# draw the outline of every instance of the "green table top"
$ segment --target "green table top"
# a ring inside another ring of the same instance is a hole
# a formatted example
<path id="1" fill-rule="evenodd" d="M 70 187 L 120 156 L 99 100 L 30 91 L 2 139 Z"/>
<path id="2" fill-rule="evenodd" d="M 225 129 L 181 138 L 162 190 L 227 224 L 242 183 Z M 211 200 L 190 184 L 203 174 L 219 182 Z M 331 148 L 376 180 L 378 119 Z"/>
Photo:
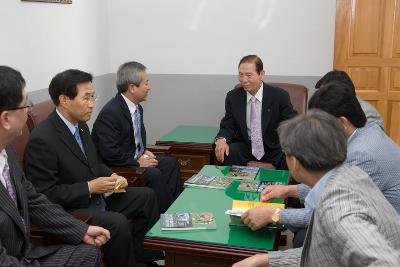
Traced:
<path id="1" fill-rule="evenodd" d="M 168 210 L 167 213 L 182 212 L 213 212 L 216 221 L 217 229 L 213 230 L 174 231 L 162 231 L 158 221 L 146 235 L 146 237 L 152 237 L 173 239 L 225 245 L 250 248 L 272 250 L 275 241 L 276 229 L 262 229 L 257 231 L 253 231 L 249 228 L 245 227 L 241 227 L 229 226 L 230 218 L 223 213 L 232 206 L 232 200 L 226 196 L 223 190 L 219 190 L 203 188 L 186 188 L 179 197 Z"/>
<path id="2" fill-rule="evenodd" d="M 232 203 L 232 199 L 226 195 L 224 190 L 220 190 L 204 188 L 186 188 L 175 202 L 171 206 L 166 213 L 183 212 L 213 212 L 216 221 L 217 229 L 213 230 L 174 231 L 162 231 L 158 221 L 146 235 L 148 237 L 152 237 L 192 241 L 225 245 L 258 249 L 272 250 L 274 245 L 275 238 L 277 230 L 264 228 L 257 231 L 253 231 L 246 227 L 241 227 L 229 226 L 230 219 L 229 216 L 224 214 L 226 210 L 231 208 Z M 205 165 L 199 173 L 206 175 L 214 175 L 219 176 L 226 171 L 227 167 L 223 166 Z M 276 179 L 287 183 L 288 175 L 283 175 L 281 171 L 276 171 Z M 258 174 L 263 176 L 263 170 Z M 280 175 L 284 177 L 277 178 Z"/>
<path id="3" fill-rule="evenodd" d="M 210 144 L 214 143 L 214 139 L 219 131 L 219 127 L 201 126 L 196 126 L 180 125 L 162 137 L 159 141 L 162 142 L 170 142 L 189 143 Z"/>
<path id="4" fill-rule="evenodd" d="M 289 171 L 279 170 L 260 169 L 260 170 L 255 178 L 255 180 L 263 181 L 280 182 L 287 185 L 289 181 Z M 260 201 L 260 193 L 252 192 L 248 192 L 240 191 L 236 190 L 240 183 L 239 179 L 238 181 L 233 181 L 227 190 L 226 194 L 233 199 L 251 201 Z M 205 165 L 200 171 L 199 174 L 211 176 L 225 176 L 230 170 L 230 166 Z M 284 199 L 275 199 L 271 201 L 274 203 L 284 203 Z"/>

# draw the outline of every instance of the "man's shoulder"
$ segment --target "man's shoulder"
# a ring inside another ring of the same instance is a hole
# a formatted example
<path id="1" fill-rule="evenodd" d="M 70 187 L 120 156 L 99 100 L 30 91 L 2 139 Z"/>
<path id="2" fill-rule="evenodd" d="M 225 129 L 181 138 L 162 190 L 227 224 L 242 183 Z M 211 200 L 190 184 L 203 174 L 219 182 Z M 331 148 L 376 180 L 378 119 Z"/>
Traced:
<path id="1" fill-rule="evenodd" d="M 55 129 L 55 127 L 53 121 L 53 114 L 51 114 L 51 115 L 36 125 L 33 129 L 30 135 L 30 137 L 44 137 L 49 136 L 49 133 L 52 133 Z"/>
<path id="2" fill-rule="evenodd" d="M 118 100 L 116 95 L 115 97 L 111 98 L 103 107 L 100 112 L 98 116 L 98 118 L 103 116 L 107 116 L 112 115 L 110 116 L 115 116 L 121 113 L 122 111 L 120 106 L 120 102 Z"/>

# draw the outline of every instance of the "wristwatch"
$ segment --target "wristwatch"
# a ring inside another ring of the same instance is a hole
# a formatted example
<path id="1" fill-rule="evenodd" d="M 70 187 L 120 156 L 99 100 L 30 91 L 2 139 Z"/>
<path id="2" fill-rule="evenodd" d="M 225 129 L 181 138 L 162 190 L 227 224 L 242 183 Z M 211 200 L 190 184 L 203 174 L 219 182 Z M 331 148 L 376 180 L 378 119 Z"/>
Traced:
<path id="1" fill-rule="evenodd" d="M 217 137 L 216 139 L 215 137 L 214 143 L 216 144 L 217 141 L 221 139 L 224 139 L 226 143 L 226 138 L 222 137 Z"/>
<path id="2" fill-rule="evenodd" d="M 280 221 L 280 216 L 281 210 L 280 208 L 276 208 L 273 214 L 271 219 L 274 224 L 278 224 Z"/>

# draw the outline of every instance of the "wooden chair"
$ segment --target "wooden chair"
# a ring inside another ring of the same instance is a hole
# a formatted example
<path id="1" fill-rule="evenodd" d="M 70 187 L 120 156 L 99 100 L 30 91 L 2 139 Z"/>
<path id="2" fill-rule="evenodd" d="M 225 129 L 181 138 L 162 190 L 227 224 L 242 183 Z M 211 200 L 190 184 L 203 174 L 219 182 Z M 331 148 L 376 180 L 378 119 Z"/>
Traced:
<path id="1" fill-rule="evenodd" d="M 268 83 L 268 85 L 275 87 L 281 88 L 288 92 L 289 94 L 290 99 L 293 106 L 294 110 L 296 110 L 298 114 L 302 114 L 306 113 L 307 107 L 308 95 L 308 91 L 306 87 L 302 85 L 297 84 L 285 83 Z M 246 166 L 253 166 L 266 169 L 275 169 L 275 168 L 272 164 L 267 162 L 249 161 Z"/>

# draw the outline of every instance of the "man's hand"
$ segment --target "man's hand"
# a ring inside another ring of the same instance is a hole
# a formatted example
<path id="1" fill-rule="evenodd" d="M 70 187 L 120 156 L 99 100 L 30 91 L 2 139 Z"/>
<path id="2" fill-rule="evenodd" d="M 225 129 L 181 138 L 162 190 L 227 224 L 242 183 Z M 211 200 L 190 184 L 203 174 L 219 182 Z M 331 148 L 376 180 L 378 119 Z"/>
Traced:
<path id="1" fill-rule="evenodd" d="M 272 222 L 272 216 L 277 208 L 269 207 L 256 207 L 248 210 L 243 214 L 242 214 L 241 218 L 244 224 L 245 224 L 254 231 L 259 229 L 263 227 Z"/>
<path id="2" fill-rule="evenodd" d="M 119 184 L 120 184 L 118 188 L 115 188 L 115 186 L 114 186 L 114 190 L 118 191 L 117 192 L 122 190 L 123 192 L 125 188 L 128 187 L 128 183 L 126 178 L 122 176 L 120 176 L 117 174 L 114 173 L 110 176 L 117 177 L 117 180 Z M 118 181 L 122 180 L 121 181 L 121 182 Z"/>
<path id="3" fill-rule="evenodd" d="M 216 157 L 219 162 L 223 162 L 224 160 L 225 155 L 228 156 L 229 154 L 229 146 L 224 138 L 221 138 L 216 141 L 215 153 Z"/>
<path id="4" fill-rule="evenodd" d="M 155 159 L 156 157 L 151 151 L 147 150 L 145 150 L 144 154 L 151 158 Z"/>
<path id="5" fill-rule="evenodd" d="M 296 197 L 298 196 L 297 186 L 295 185 L 270 185 L 272 186 L 267 186 L 261 193 L 261 202 L 269 202 L 273 199 L 279 198 Z"/>
<path id="6" fill-rule="evenodd" d="M 90 193 L 93 194 L 93 193 L 98 194 L 106 193 L 110 192 L 114 190 L 115 184 L 119 176 L 115 175 L 108 177 L 99 177 L 88 182 L 90 190 Z"/>
<path id="7" fill-rule="evenodd" d="M 137 160 L 141 168 L 142 167 L 156 167 L 158 164 L 158 162 L 155 155 L 149 151 L 147 149 L 142 156 Z"/>
<path id="8" fill-rule="evenodd" d="M 83 242 L 90 245 L 93 245 L 99 248 L 107 242 L 110 238 L 110 232 L 107 230 L 101 227 L 96 226 L 92 226 L 90 225 L 88 229 L 83 238 Z"/>
<path id="9" fill-rule="evenodd" d="M 268 267 L 269 265 L 268 258 L 268 254 L 257 254 L 243 260 L 232 265 L 232 267 Z"/>

